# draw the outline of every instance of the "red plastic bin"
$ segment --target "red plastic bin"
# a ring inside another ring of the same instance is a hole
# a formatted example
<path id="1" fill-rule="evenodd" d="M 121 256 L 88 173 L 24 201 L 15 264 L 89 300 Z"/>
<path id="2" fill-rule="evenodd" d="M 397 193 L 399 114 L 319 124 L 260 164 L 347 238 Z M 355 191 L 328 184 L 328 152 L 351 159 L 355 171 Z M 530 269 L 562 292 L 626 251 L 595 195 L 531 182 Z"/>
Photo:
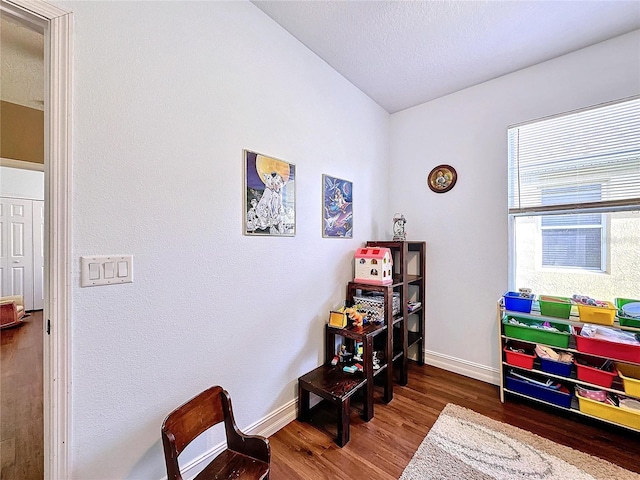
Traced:
<path id="1" fill-rule="evenodd" d="M 584 337 L 579 334 L 575 336 L 578 351 L 595 355 L 606 357 L 613 359 L 635 363 L 640 363 L 640 346 L 634 345 L 611 342 L 596 338 Z"/>
<path id="2" fill-rule="evenodd" d="M 576 367 L 577 377 L 578 379 L 589 383 L 607 388 L 611 388 L 614 378 L 618 376 L 618 373 L 614 366 L 613 371 L 602 370 L 582 363 L 578 361 L 573 361 Z"/>
<path id="3" fill-rule="evenodd" d="M 535 358 L 535 354 L 529 355 L 529 354 L 512 351 L 505 346 L 503 350 L 505 353 L 506 358 L 506 362 L 510 365 L 532 370 L 534 361 Z"/>

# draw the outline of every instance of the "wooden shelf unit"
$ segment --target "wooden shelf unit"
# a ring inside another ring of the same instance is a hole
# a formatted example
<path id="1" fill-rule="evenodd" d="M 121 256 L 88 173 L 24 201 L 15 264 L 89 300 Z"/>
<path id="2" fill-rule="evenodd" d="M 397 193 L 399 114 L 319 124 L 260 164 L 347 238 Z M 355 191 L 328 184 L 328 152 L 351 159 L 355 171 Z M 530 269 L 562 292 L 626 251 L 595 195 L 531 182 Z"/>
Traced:
<path id="1" fill-rule="evenodd" d="M 392 338 L 395 346 L 394 353 L 399 372 L 399 378 L 398 383 L 405 386 L 408 382 L 408 364 L 410 350 L 415 349 L 415 357 L 419 365 L 424 365 L 425 315 L 426 263 L 426 242 L 418 241 L 367 241 L 367 247 L 385 247 L 391 250 L 393 258 L 394 291 L 399 292 L 400 296 L 401 311 L 398 320 L 394 321 L 394 326 Z M 408 304 L 409 300 L 421 302 L 421 306 L 409 311 Z M 401 342 L 397 342 L 396 333 L 400 334 Z"/>
<path id="2" fill-rule="evenodd" d="M 390 248 L 394 256 L 393 282 L 388 285 L 373 285 L 355 282 L 348 282 L 346 294 L 347 302 L 352 303 L 357 292 L 381 292 L 385 307 L 383 323 L 372 323 L 359 327 L 336 328 L 325 325 L 325 364 L 298 378 L 299 411 L 298 416 L 300 421 L 308 420 L 310 413 L 310 393 L 314 393 L 338 408 L 338 445 L 343 446 L 349 441 L 350 398 L 360 389 L 364 390 L 364 397 L 362 418 L 367 421 L 374 416 L 374 378 L 381 380 L 383 391 L 383 401 L 388 404 L 393 398 L 394 371 L 399 372 L 399 384 L 406 385 L 408 381 L 408 349 L 414 346 L 418 349 L 417 358 L 420 365 L 424 365 L 424 312 L 426 272 L 426 242 L 393 241 L 389 242 L 368 242 L 366 246 L 377 246 Z M 336 355 L 336 337 L 342 337 L 350 350 L 354 350 L 355 343 L 363 343 L 362 372 L 347 373 L 342 370 L 345 364 L 331 365 L 331 361 Z M 373 349 L 383 352 L 384 356 L 379 369 L 373 370 Z M 393 315 L 393 292 L 400 293 L 400 313 Z M 409 312 L 407 305 L 411 292 L 422 305 Z M 408 327 L 410 315 L 414 317 L 416 328 L 410 331 Z M 409 274 L 410 264 L 413 271 Z"/>

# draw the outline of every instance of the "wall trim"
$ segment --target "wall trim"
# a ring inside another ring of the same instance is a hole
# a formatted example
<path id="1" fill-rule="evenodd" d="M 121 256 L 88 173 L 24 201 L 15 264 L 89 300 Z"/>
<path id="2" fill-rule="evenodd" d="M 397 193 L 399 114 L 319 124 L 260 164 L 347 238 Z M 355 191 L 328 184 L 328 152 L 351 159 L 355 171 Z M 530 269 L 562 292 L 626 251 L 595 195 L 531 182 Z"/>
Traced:
<path id="1" fill-rule="evenodd" d="M 47 256 L 45 267 L 45 293 L 44 319 L 51 322 L 50 335 L 44 334 L 43 371 L 44 385 L 44 480 L 69 479 L 69 450 L 71 415 L 70 409 L 71 367 L 70 323 L 71 301 L 71 189 L 72 61 L 72 13 L 40 0 L 0 0 L 0 9 L 41 30 L 44 34 L 45 48 L 45 183 L 46 232 L 45 245 Z"/>
<path id="2" fill-rule="evenodd" d="M 45 105 L 49 105 L 50 111 L 45 113 L 45 186 L 46 250 L 48 254 L 47 263 L 45 309 L 52 324 L 49 342 L 45 342 L 45 367 L 47 365 L 48 393 L 45 397 L 45 446 L 45 457 L 49 464 L 45 469 L 45 480 L 71 477 L 69 465 L 71 411 L 70 393 L 71 387 L 71 226 L 72 144 L 71 140 L 72 110 L 72 13 L 65 13 L 50 19 L 45 68 L 49 71 L 49 80 L 45 89 Z"/>
<path id="3" fill-rule="evenodd" d="M 498 369 L 454 357 L 437 352 L 425 350 L 425 363 L 449 371 L 482 381 L 496 385 L 500 385 L 500 375 Z"/>
<path id="4" fill-rule="evenodd" d="M 292 421 L 297 417 L 297 406 L 298 400 L 297 397 L 245 428 L 240 428 L 244 433 L 254 435 L 261 435 L 267 437 L 272 435 Z M 205 465 L 222 452 L 227 443 L 223 442 L 197 457 L 183 467 L 182 472 L 185 479 L 192 480 L 200 471 Z"/>
<path id="5" fill-rule="evenodd" d="M 39 171 L 44 172 L 45 168 L 44 164 L 13 159 L 5 158 L 0 157 L 0 166 L 18 169 L 27 170 Z"/>

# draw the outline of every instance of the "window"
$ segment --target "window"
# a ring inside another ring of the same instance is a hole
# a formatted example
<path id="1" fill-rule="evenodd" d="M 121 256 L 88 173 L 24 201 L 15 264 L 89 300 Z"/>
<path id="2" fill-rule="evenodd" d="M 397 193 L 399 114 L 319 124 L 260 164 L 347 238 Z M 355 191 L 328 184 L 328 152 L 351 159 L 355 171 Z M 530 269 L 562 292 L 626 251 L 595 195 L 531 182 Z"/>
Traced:
<path id="1" fill-rule="evenodd" d="M 511 127 L 508 131 L 509 171 L 508 205 L 510 244 L 510 288 L 531 287 L 535 293 L 569 296 L 580 293 L 609 300 L 618 297 L 638 298 L 640 294 L 640 214 L 640 96 L 626 100 Z"/>
<path id="2" fill-rule="evenodd" d="M 603 215 L 598 213 L 590 214 L 574 214 L 541 216 L 541 246 L 542 250 L 541 261 L 542 267 L 559 268 L 580 268 L 601 271 L 605 270 L 603 263 L 604 234 L 603 236 Z M 572 186 L 562 188 L 542 189 L 542 205 L 565 203 L 575 198 L 582 201 L 596 202 L 601 200 L 601 185 L 587 185 L 583 187 Z"/>

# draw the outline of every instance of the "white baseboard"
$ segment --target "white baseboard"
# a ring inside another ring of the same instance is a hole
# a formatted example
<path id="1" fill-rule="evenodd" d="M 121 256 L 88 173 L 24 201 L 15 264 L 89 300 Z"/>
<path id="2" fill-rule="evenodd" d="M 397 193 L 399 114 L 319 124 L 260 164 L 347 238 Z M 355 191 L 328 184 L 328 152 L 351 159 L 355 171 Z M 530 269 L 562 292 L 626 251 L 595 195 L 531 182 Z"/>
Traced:
<path id="1" fill-rule="evenodd" d="M 295 419 L 297 415 L 297 397 L 256 422 L 244 428 L 239 428 L 243 433 L 253 435 L 261 435 L 267 437 L 271 436 L 283 427 Z M 192 480 L 202 469 L 207 464 L 218 455 L 226 448 L 226 443 L 222 442 L 185 465 L 182 470 L 184 479 Z"/>
<path id="2" fill-rule="evenodd" d="M 496 385 L 500 385 L 500 375 L 498 369 L 461 359 L 440 353 L 432 351 L 425 350 L 424 355 L 425 363 L 437 367 L 475 379 Z"/>
<path id="3" fill-rule="evenodd" d="M 272 435 L 289 423 L 297 418 L 297 407 L 298 401 L 297 397 L 277 409 L 260 420 L 249 426 L 244 431 L 248 434 L 261 435 L 267 437 Z"/>

